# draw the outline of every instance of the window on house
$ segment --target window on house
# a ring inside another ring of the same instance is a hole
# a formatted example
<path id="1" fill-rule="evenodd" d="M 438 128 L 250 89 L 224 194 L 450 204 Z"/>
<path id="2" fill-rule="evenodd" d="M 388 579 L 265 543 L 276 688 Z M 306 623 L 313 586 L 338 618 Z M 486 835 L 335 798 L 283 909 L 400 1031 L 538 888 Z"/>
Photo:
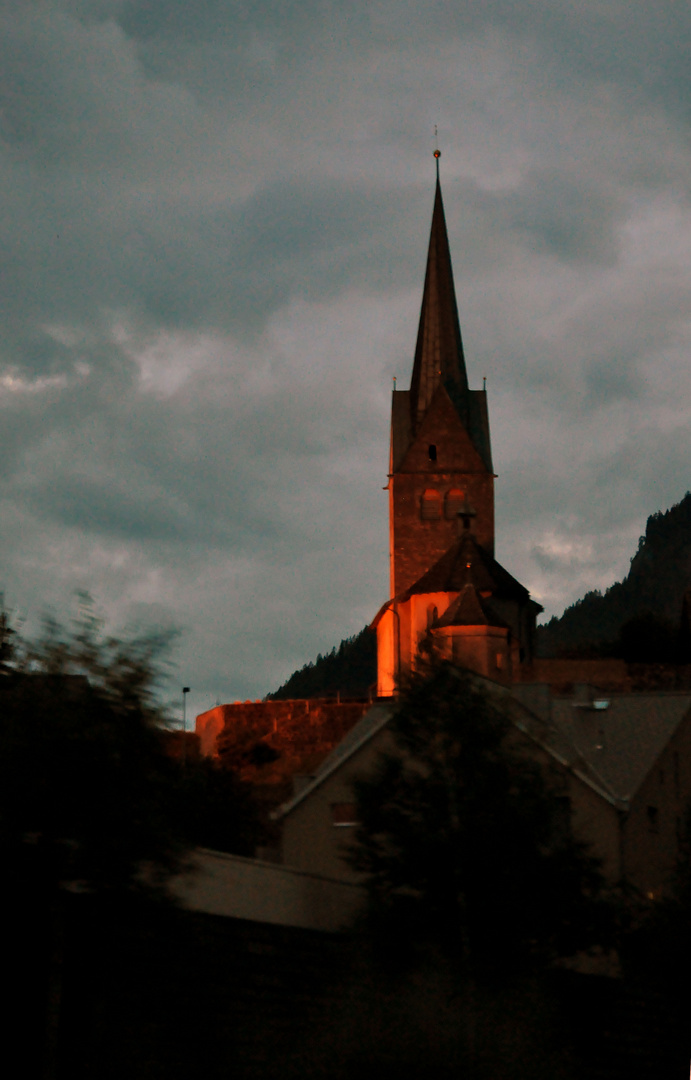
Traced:
<path id="1" fill-rule="evenodd" d="M 504 655 L 500 652 L 496 652 L 496 668 L 499 670 L 503 669 L 504 665 Z"/>
<path id="2" fill-rule="evenodd" d="M 426 489 L 423 493 L 421 503 L 421 514 L 422 520 L 437 520 L 441 517 L 440 498 L 439 492 L 433 489 Z"/>
<path id="3" fill-rule="evenodd" d="M 355 803 L 335 803 L 331 805 L 331 811 L 332 825 L 335 827 L 352 827 L 358 825 L 357 807 Z"/>
<path id="4" fill-rule="evenodd" d="M 429 444 L 428 449 L 428 454 L 430 462 L 437 462 L 437 448 L 436 444 Z"/>
<path id="5" fill-rule="evenodd" d="M 649 829 L 651 833 L 659 833 L 659 809 L 655 806 L 647 806 L 647 814 Z"/>
<path id="6" fill-rule="evenodd" d="M 438 618 L 438 608 L 434 605 L 429 605 L 427 609 L 427 628 L 429 629 Z"/>
<path id="7" fill-rule="evenodd" d="M 455 488 L 448 491 L 445 498 L 445 517 L 450 520 L 456 518 L 461 511 L 465 499 L 464 492 L 459 489 Z"/>

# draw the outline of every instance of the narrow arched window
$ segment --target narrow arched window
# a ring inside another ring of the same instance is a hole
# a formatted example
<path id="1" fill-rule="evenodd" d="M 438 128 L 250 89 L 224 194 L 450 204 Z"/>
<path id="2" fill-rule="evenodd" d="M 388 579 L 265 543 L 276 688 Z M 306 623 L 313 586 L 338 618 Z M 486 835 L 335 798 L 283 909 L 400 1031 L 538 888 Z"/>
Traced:
<path id="1" fill-rule="evenodd" d="M 456 518 L 460 512 L 463 506 L 465 498 L 464 492 L 459 489 L 455 488 L 448 491 L 445 498 L 445 517 L 450 520 Z"/>
<path id="2" fill-rule="evenodd" d="M 437 448 L 436 444 L 429 444 L 428 449 L 428 454 L 430 462 L 437 462 Z"/>
<path id="3" fill-rule="evenodd" d="M 441 499 L 438 491 L 431 489 L 426 489 L 423 493 L 421 501 L 421 516 L 422 520 L 438 520 L 441 516 Z"/>
<path id="4" fill-rule="evenodd" d="M 432 604 L 427 607 L 427 629 L 430 629 L 436 621 L 438 617 L 438 610 L 436 606 Z"/>

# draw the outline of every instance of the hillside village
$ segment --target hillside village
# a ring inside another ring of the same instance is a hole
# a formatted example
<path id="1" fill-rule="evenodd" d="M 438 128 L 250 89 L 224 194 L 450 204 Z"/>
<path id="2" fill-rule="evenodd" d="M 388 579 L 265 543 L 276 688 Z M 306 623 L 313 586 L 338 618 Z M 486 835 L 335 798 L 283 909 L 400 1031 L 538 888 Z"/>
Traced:
<path id="1" fill-rule="evenodd" d="M 539 627 L 540 604 L 494 557 L 494 478 L 487 392 L 470 388 L 459 323 L 439 173 L 410 389 L 393 392 L 389 471 L 390 596 L 375 598 L 370 625 L 264 700 L 221 704 L 197 717 L 195 733 L 168 729 L 154 691 L 158 637 L 123 643 L 107 637 L 92 611 L 71 637 L 53 622 L 44 641 L 21 644 L 8 616 L 0 615 L 0 681 L 3 691 L 3 822 L 10 875 L 10 924 L 18 947 L 10 970 L 12 1030 L 28 1076 L 166 1079 L 198 1075 L 256 1080 L 301 1078 L 506 1076 L 510 1080 L 647 1080 L 688 1075 L 688 993 L 676 985 L 691 953 L 687 832 L 691 787 L 691 597 L 688 591 L 690 498 L 650 521 L 626 580 Z M 385 880 L 389 905 L 378 908 L 374 866 Z"/>

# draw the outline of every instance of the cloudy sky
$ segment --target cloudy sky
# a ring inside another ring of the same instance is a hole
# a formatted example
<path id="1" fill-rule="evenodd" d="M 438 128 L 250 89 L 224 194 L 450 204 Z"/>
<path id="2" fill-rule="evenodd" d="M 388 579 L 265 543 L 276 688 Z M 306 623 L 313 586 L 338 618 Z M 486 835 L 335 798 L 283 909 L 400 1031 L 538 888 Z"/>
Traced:
<path id="1" fill-rule="evenodd" d="M 443 187 L 471 386 L 487 381 L 497 484 L 498 557 L 553 615 L 586 591 L 623 577 L 649 514 L 674 504 L 691 486 L 691 204 L 691 6 L 678 0 L 339 0 L 2 0 L 0 7 L 0 432 L 0 580 L 9 606 L 31 626 L 46 608 L 69 618 L 76 589 L 89 589 L 112 627 L 178 625 L 177 683 L 191 685 L 190 714 L 222 701 L 261 697 L 309 659 L 359 630 L 388 596 L 386 476 L 391 377 L 409 385 L 433 198 L 433 125 L 439 125 Z"/>

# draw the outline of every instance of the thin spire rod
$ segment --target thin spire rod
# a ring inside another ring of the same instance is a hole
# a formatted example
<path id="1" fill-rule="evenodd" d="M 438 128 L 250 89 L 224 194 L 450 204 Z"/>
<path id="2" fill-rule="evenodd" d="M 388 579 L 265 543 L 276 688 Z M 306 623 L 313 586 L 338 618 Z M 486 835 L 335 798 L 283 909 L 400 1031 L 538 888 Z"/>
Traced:
<path id="1" fill-rule="evenodd" d="M 441 152 L 438 147 L 438 131 L 436 123 L 434 129 L 435 149 L 433 155 L 435 159 L 436 165 L 436 176 L 438 182 L 439 180 L 439 160 L 441 156 Z"/>

